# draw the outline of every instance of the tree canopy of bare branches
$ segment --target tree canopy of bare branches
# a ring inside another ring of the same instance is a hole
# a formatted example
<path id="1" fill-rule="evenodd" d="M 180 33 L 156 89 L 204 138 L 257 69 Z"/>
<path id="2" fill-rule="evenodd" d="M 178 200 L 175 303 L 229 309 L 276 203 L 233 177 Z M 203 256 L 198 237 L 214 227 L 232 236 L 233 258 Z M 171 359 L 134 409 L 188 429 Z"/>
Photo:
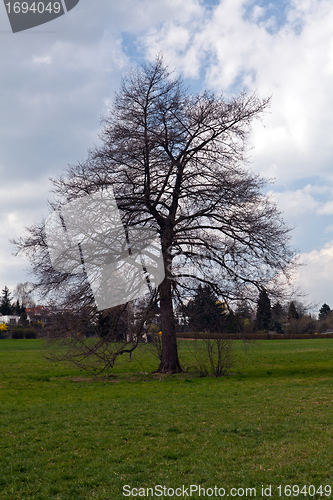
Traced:
<path id="1" fill-rule="evenodd" d="M 289 231 L 274 203 L 261 193 L 265 181 L 246 167 L 250 125 L 253 120 L 260 118 L 269 105 L 269 99 L 260 99 L 257 95 L 244 92 L 229 100 L 209 92 L 191 96 L 179 78 L 174 78 L 165 65 L 162 58 L 158 57 L 155 63 L 144 65 L 128 74 L 115 96 L 114 105 L 105 119 L 101 137 L 104 144 L 90 151 L 86 160 L 68 168 L 65 174 L 53 181 L 60 205 L 112 185 L 124 226 L 153 228 L 160 234 L 165 272 L 165 278 L 158 288 L 158 300 L 161 319 L 163 349 L 159 372 L 180 372 L 173 311 L 175 298 L 188 298 L 198 283 L 207 284 L 226 303 L 236 299 L 255 300 L 262 289 L 276 298 L 283 293 L 279 284 L 279 276 L 287 276 L 294 260 L 289 245 Z M 39 288 L 45 292 L 58 294 L 72 290 L 74 299 L 82 304 L 91 301 L 91 293 L 84 277 L 67 275 L 53 270 L 48 257 L 43 224 L 30 228 L 30 235 L 19 243 L 19 249 L 30 255 Z"/>

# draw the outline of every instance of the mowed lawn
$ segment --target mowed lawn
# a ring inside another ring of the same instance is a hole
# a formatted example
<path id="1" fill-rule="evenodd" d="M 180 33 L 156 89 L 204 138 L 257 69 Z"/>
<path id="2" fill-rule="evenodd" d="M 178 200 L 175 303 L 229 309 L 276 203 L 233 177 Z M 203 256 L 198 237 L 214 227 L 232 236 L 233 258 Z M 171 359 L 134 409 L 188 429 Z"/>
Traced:
<path id="1" fill-rule="evenodd" d="M 256 498 L 332 498 L 325 494 L 324 486 L 333 484 L 333 339 L 312 339 L 308 340 L 278 340 L 256 341 L 245 347 L 237 341 L 235 349 L 238 360 L 230 376 L 221 378 L 201 377 L 193 371 L 171 377 L 150 374 L 158 366 L 148 346 L 142 345 L 130 363 L 123 357 L 110 380 L 97 379 L 67 364 L 49 362 L 43 358 L 44 346 L 41 340 L 0 340 L 0 499 L 72 500 L 142 498 L 147 489 L 159 485 L 174 489 L 196 485 L 204 489 L 223 487 L 228 495 L 231 488 L 256 488 Z M 311 494 L 285 495 L 285 485 L 312 485 Z M 191 366 L 191 341 L 180 341 L 180 353 L 185 366 Z M 146 490 L 132 490 L 142 496 L 124 496 L 123 485 Z M 246 495 L 240 490 L 233 498 L 254 498 L 253 493 Z M 261 491 L 269 485 L 273 488 L 271 496 Z M 201 494 L 193 493 L 192 498 L 209 498 Z M 172 498 L 165 495 L 148 498 Z M 210 498 L 221 498 L 213 494 Z"/>

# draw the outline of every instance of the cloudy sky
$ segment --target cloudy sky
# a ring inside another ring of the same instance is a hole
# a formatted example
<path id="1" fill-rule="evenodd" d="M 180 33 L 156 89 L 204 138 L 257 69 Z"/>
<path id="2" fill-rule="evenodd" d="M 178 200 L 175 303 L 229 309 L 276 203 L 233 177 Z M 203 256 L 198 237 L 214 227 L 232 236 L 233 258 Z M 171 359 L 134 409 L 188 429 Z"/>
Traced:
<path id="1" fill-rule="evenodd" d="M 271 108 L 262 121 L 254 124 L 252 132 L 251 168 L 270 180 L 266 192 L 274 198 L 284 215 L 286 222 L 293 227 L 292 246 L 304 264 L 299 271 L 299 283 L 308 295 L 308 302 L 327 303 L 333 308 L 333 149 L 333 0 L 121 0 L 80 0 L 79 4 L 64 16 L 36 28 L 12 34 L 4 5 L 0 4 L 0 87 L 0 289 L 7 285 L 12 291 L 18 283 L 28 280 L 28 263 L 23 257 L 13 257 L 14 246 L 8 240 L 23 235 L 26 227 L 48 215 L 47 200 L 52 198 L 49 176 L 55 176 L 67 166 L 84 158 L 89 147 L 99 143 L 100 117 L 106 114 L 122 76 L 133 66 L 153 59 L 161 49 L 168 64 L 181 74 L 194 93 L 206 88 L 230 97 L 242 89 L 257 90 L 261 97 L 272 96 Z"/>

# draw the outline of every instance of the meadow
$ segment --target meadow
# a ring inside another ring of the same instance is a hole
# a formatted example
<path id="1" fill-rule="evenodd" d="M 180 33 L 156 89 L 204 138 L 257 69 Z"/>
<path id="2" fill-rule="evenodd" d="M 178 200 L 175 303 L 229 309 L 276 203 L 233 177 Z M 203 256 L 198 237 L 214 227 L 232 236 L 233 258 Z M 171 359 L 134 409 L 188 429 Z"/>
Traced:
<path id="1" fill-rule="evenodd" d="M 158 363 L 147 346 L 142 345 L 129 362 L 127 358 L 121 358 L 110 379 L 96 378 L 66 363 L 51 363 L 44 358 L 45 346 L 42 340 L 0 340 L 0 500 L 73 500 L 141 498 L 188 498 L 192 484 L 192 498 L 220 498 L 217 488 L 231 498 L 331 498 L 328 485 L 333 486 L 333 339 L 309 339 L 305 340 L 269 340 L 252 342 L 248 346 L 237 340 L 234 345 L 237 361 L 229 376 L 220 378 L 204 377 L 193 371 L 171 376 L 152 374 Z M 181 358 L 186 367 L 191 365 L 191 341 L 180 341 Z M 153 497 L 149 489 L 158 485 L 166 489 L 156 489 Z"/>

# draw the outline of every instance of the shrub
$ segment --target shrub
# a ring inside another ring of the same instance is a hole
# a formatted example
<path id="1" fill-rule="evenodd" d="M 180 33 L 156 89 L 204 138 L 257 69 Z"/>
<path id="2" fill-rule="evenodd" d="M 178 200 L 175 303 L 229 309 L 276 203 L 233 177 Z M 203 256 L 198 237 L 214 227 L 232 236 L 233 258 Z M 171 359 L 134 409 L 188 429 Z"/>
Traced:
<path id="1" fill-rule="evenodd" d="M 319 333 L 323 333 L 330 328 L 329 327 L 329 326 L 327 322 L 324 322 L 320 324 L 318 330 Z"/>
<path id="2" fill-rule="evenodd" d="M 24 330 L 21 328 L 14 328 L 11 332 L 12 339 L 23 339 L 24 337 Z"/>
<path id="3" fill-rule="evenodd" d="M 212 334 L 208 334 L 199 341 L 195 339 L 194 344 L 194 356 L 196 360 L 195 369 L 201 376 L 205 376 L 211 373 L 214 377 L 219 377 L 227 375 L 235 361 L 233 357 L 232 348 L 232 341 L 224 336 L 221 336 L 217 338 L 211 338 Z"/>
<path id="4" fill-rule="evenodd" d="M 149 333 L 147 336 L 147 340 L 150 344 L 155 355 L 157 355 L 158 358 L 161 362 L 162 358 L 162 333 L 161 331 L 157 333 Z"/>
<path id="5" fill-rule="evenodd" d="M 32 328 L 28 328 L 24 329 L 24 335 L 25 339 L 36 339 L 37 337 L 36 330 Z"/>
<path id="6" fill-rule="evenodd" d="M 8 330 L 8 329 L 7 325 L 0 323 L 0 339 L 2 339 L 7 338 Z"/>

